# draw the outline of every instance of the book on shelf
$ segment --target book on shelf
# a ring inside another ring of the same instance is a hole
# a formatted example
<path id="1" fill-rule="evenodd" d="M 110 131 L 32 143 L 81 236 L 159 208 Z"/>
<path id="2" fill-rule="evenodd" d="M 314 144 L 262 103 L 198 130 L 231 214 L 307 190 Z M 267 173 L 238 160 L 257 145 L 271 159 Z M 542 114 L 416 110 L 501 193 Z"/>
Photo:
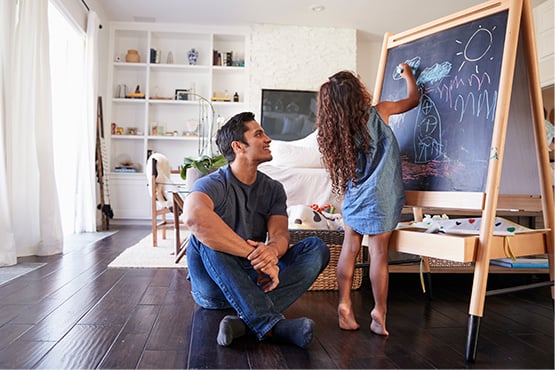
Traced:
<path id="1" fill-rule="evenodd" d="M 510 258 L 506 258 L 494 259 L 490 260 L 490 264 L 510 268 L 548 268 L 549 266 L 547 258 L 526 258 L 516 258 L 514 261 Z"/>
<path id="2" fill-rule="evenodd" d="M 119 173 L 136 173 L 137 171 L 137 169 L 135 167 L 131 166 L 117 166 L 114 168 L 114 172 Z"/>

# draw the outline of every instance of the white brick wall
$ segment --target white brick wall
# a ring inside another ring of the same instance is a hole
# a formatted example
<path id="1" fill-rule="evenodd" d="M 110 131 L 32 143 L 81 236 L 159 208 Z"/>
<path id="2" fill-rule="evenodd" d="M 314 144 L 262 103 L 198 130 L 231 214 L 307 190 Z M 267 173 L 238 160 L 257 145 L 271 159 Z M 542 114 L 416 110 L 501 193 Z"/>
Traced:
<path id="1" fill-rule="evenodd" d="M 250 56 L 249 71 L 250 79 L 249 83 L 250 91 L 248 99 L 250 109 L 255 113 L 257 119 L 260 119 L 261 89 L 266 88 L 303 90 L 310 90 L 317 91 L 322 83 L 334 73 L 343 69 L 356 71 L 357 63 L 357 42 L 355 29 L 316 28 L 310 27 L 286 26 L 261 24 L 252 26 L 249 44 Z"/>

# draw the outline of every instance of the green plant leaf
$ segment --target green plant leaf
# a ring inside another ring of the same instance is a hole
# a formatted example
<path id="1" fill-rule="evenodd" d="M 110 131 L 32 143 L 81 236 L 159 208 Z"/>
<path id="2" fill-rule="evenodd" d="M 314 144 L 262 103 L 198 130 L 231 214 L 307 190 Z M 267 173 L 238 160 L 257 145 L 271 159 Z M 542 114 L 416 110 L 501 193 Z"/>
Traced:
<path id="1" fill-rule="evenodd" d="M 218 168 L 223 166 L 228 163 L 227 162 L 224 156 L 220 154 L 220 155 L 217 156 L 213 158 L 213 161 L 211 167 L 214 168 Z"/>
<path id="2" fill-rule="evenodd" d="M 208 175 L 209 171 L 221 167 L 227 163 L 225 157 L 221 154 L 216 155 L 212 157 L 204 154 L 199 157 L 195 158 L 191 157 L 185 157 L 183 163 L 180 173 L 181 178 L 186 181 L 186 173 L 188 168 L 195 168 L 199 170 L 203 175 Z"/>
<path id="3" fill-rule="evenodd" d="M 187 168 L 184 166 L 182 166 L 180 170 L 180 176 L 182 180 L 186 180 L 186 176 Z"/>
<path id="4" fill-rule="evenodd" d="M 184 166 L 188 166 L 190 167 L 195 160 L 193 158 L 189 157 L 185 157 L 183 162 Z"/>

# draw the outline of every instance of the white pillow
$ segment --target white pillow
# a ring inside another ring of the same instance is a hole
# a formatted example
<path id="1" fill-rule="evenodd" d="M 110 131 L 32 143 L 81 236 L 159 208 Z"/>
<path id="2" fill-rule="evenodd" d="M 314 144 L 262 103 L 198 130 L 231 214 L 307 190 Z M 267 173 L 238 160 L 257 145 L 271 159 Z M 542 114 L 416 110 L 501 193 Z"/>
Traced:
<path id="1" fill-rule="evenodd" d="M 267 163 L 277 166 L 286 167 L 311 168 L 322 168 L 321 155 L 318 148 L 315 131 L 303 139 L 292 141 L 287 141 L 273 140 L 270 145 L 273 157 L 273 160 Z"/>

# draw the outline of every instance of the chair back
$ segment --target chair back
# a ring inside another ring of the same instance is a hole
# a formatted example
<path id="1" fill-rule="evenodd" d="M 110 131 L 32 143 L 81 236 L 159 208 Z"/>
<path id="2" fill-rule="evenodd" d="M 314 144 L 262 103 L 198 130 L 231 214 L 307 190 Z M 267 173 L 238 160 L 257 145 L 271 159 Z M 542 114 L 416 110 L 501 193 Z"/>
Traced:
<path id="1" fill-rule="evenodd" d="M 153 153 L 148 159 L 145 174 L 146 173 L 149 190 L 149 195 L 158 202 L 160 207 L 170 207 L 172 202 L 166 191 L 167 187 L 172 184 L 171 177 L 171 168 L 167 157 L 160 153 Z"/>

